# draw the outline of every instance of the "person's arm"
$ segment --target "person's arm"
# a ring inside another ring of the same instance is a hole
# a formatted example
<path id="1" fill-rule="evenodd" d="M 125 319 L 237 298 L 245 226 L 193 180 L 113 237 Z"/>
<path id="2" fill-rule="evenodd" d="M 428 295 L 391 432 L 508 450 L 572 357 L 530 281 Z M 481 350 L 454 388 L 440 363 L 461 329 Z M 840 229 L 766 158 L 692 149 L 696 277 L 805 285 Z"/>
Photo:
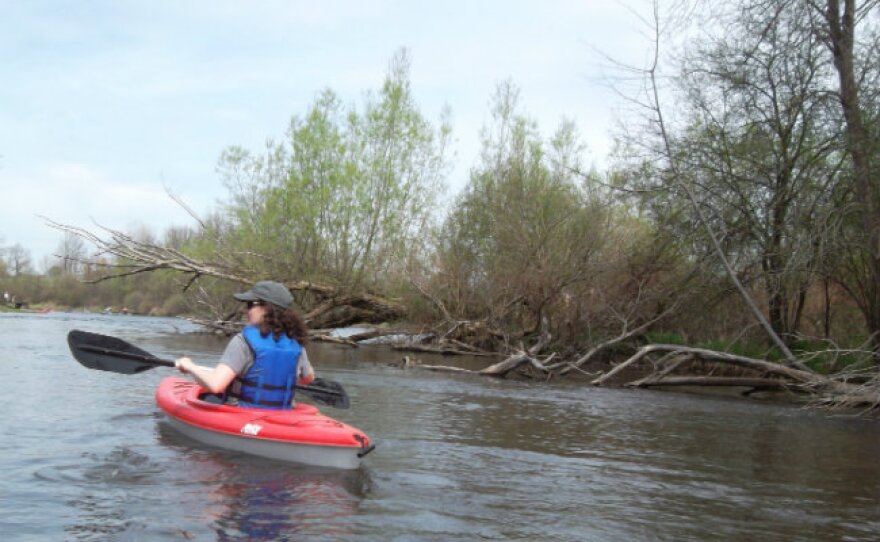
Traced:
<path id="1" fill-rule="evenodd" d="M 237 374 L 230 367 L 223 363 L 219 363 L 213 368 L 197 365 L 189 357 L 181 357 L 175 361 L 175 367 L 183 373 L 191 374 L 194 380 L 202 387 L 211 393 L 218 394 L 224 392 Z"/>
<path id="2" fill-rule="evenodd" d="M 211 393 L 219 394 L 224 392 L 237 375 L 242 373 L 245 367 L 252 359 L 249 347 L 243 337 L 239 334 L 231 339 L 223 353 L 217 366 L 213 368 L 197 365 L 189 357 L 182 357 L 175 362 L 175 366 L 182 372 L 192 374 L 196 382 Z"/>
<path id="3" fill-rule="evenodd" d="M 303 348 L 301 352 L 298 369 L 298 374 L 297 385 L 306 386 L 313 382 L 315 378 L 315 374 L 305 349 Z"/>

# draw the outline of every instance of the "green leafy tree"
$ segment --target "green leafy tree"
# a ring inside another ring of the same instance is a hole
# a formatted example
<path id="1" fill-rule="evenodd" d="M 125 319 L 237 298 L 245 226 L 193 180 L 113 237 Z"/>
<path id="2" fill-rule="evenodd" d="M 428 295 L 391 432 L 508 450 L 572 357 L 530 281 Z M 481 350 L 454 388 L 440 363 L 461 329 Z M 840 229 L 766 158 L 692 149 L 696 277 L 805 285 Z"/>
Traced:
<path id="1" fill-rule="evenodd" d="M 401 275 L 411 246 L 417 244 L 433 214 L 445 169 L 445 150 L 450 128 L 445 119 L 436 127 L 419 112 L 409 81 L 410 62 L 404 50 L 393 58 L 383 86 L 376 95 L 368 95 L 362 112 L 344 105 L 332 90 L 322 91 L 305 115 L 292 118 L 285 142 L 270 142 L 264 155 L 257 156 L 241 148 L 230 148 L 222 155 L 220 168 L 231 196 L 225 209 L 232 223 L 214 228 L 214 237 L 234 246 L 232 253 L 260 275 L 328 282 L 349 290 L 387 286 L 390 277 Z"/>
<path id="2" fill-rule="evenodd" d="M 564 120 L 553 137 L 546 141 L 541 138 L 535 122 L 518 112 L 518 89 L 509 81 L 498 86 L 491 105 L 491 123 L 482 131 L 483 147 L 480 163 L 472 169 L 469 183 L 457 200 L 438 235 L 435 273 L 432 284 L 435 299 L 455 318 L 484 319 L 493 327 L 513 336 L 538 331 L 542 319 L 559 317 L 563 306 L 579 303 L 580 289 L 595 272 L 596 259 L 608 235 L 609 210 L 601 200 L 592 197 L 578 184 L 582 147 L 573 123 Z"/>

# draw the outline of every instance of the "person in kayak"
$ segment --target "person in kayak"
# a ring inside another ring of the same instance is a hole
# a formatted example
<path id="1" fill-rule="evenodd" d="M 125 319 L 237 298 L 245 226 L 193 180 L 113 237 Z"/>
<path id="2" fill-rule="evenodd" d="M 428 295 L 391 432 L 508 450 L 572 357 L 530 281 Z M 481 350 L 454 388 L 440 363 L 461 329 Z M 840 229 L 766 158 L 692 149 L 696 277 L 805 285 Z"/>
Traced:
<path id="1" fill-rule="evenodd" d="M 235 298 L 247 304 L 247 323 L 244 329 L 230 340 L 217 365 L 213 368 L 197 365 L 189 357 L 181 357 L 175 361 L 176 368 L 186 374 L 190 374 L 198 384 L 212 394 L 222 394 L 224 403 L 257 408 L 284 409 L 293 408 L 294 385 L 307 385 L 314 380 L 315 374 L 304 348 L 308 334 L 307 327 L 298 313 L 290 308 L 293 299 L 288 289 L 280 283 L 272 281 L 259 281 L 247 292 L 234 294 Z"/>

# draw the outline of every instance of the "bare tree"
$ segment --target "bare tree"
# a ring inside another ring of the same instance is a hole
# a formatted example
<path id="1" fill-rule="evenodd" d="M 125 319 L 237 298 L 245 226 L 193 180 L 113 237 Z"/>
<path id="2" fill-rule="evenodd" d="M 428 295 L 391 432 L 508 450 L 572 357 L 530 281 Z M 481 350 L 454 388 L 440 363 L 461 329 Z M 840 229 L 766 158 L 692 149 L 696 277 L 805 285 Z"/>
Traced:
<path id="1" fill-rule="evenodd" d="M 82 264 L 86 257 L 86 248 L 83 239 L 71 232 L 65 232 L 62 240 L 57 248 L 56 257 L 61 258 L 61 269 L 63 274 L 68 275 L 77 275 L 80 271 Z"/>
<path id="2" fill-rule="evenodd" d="M 872 13 L 876 15 L 879 3 L 875 0 L 860 2 L 853 0 L 828 0 L 824 2 L 813 1 L 809 4 L 822 18 L 825 25 L 815 28 L 831 53 L 838 78 L 837 94 L 845 122 L 846 150 L 852 164 L 851 181 L 843 177 L 842 182 L 851 182 L 862 229 L 862 251 L 867 262 L 866 277 L 857 293 L 856 300 L 863 312 L 869 332 L 874 339 L 875 364 L 880 365 L 880 182 L 877 177 L 878 152 L 865 113 L 868 109 L 863 101 L 863 74 L 858 73 L 857 49 L 858 45 L 857 33 Z"/>
<path id="3" fill-rule="evenodd" d="M 774 329 L 755 300 L 744 285 L 732 263 L 723 242 L 723 237 L 718 230 L 718 221 L 713 218 L 696 191 L 700 185 L 695 184 L 695 176 L 689 174 L 682 161 L 682 154 L 675 145 L 675 138 L 667 122 L 666 110 L 661 99 L 660 49 L 663 32 L 659 3 L 654 1 L 652 19 L 644 21 L 650 29 L 652 36 L 653 55 L 648 68 L 642 69 L 629 66 L 625 67 L 628 73 L 640 75 L 645 79 L 642 97 L 633 99 L 643 113 L 648 116 L 653 131 L 654 143 L 644 144 L 651 154 L 667 191 L 677 192 L 690 208 L 695 223 L 706 235 L 717 259 L 721 264 L 728 278 L 755 319 L 776 347 L 783 353 L 786 363 L 804 370 L 810 370 L 799 361 Z"/>
<path id="4" fill-rule="evenodd" d="M 821 45 L 810 30 L 814 15 L 807 6 L 777 2 L 750 4 L 723 21 L 725 30 L 719 38 L 703 38 L 684 59 L 681 81 L 688 124 L 685 134 L 674 139 L 680 175 L 688 175 L 703 208 L 712 209 L 712 219 L 723 232 L 726 251 L 740 254 L 739 269 L 757 269 L 766 292 L 769 322 L 774 330 L 788 340 L 796 336 L 808 289 L 821 259 L 817 247 L 822 246 L 823 217 L 830 204 L 832 182 L 837 181 L 838 163 L 835 152 L 838 134 L 828 93 L 819 84 L 830 75 L 829 64 L 820 54 Z"/>
<path id="5" fill-rule="evenodd" d="M 6 249 L 6 263 L 8 271 L 13 275 L 16 276 L 32 271 L 32 262 L 30 252 L 17 242 L 16 244 Z"/>

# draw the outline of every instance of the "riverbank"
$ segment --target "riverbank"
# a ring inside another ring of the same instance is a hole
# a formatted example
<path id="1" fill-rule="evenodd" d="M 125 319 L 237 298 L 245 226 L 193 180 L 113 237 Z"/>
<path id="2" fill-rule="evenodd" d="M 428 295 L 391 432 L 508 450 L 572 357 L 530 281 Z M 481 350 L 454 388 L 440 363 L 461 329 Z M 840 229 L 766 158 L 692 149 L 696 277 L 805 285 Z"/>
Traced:
<path id="1" fill-rule="evenodd" d="M 0 305 L 0 313 L 34 313 L 43 314 L 55 311 L 56 309 L 51 306 L 40 304 L 41 305 L 16 307 L 9 305 Z"/>
<path id="2" fill-rule="evenodd" d="M 43 302 L 45 303 L 27 304 L 20 304 L 20 306 L 14 306 L 11 304 L 0 304 L 0 313 L 37 313 L 42 314 L 52 312 L 61 312 L 77 314 L 101 314 L 120 315 L 124 316 L 131 315 L 144 316 L 167 317 L 177 318 L 177 315 L 152 314 L 143 314 L 132 311 L 124 307 L 122 308 L 91 306 L 79 307 L 72 307 L 61 305 L 51 302 Z"/>

